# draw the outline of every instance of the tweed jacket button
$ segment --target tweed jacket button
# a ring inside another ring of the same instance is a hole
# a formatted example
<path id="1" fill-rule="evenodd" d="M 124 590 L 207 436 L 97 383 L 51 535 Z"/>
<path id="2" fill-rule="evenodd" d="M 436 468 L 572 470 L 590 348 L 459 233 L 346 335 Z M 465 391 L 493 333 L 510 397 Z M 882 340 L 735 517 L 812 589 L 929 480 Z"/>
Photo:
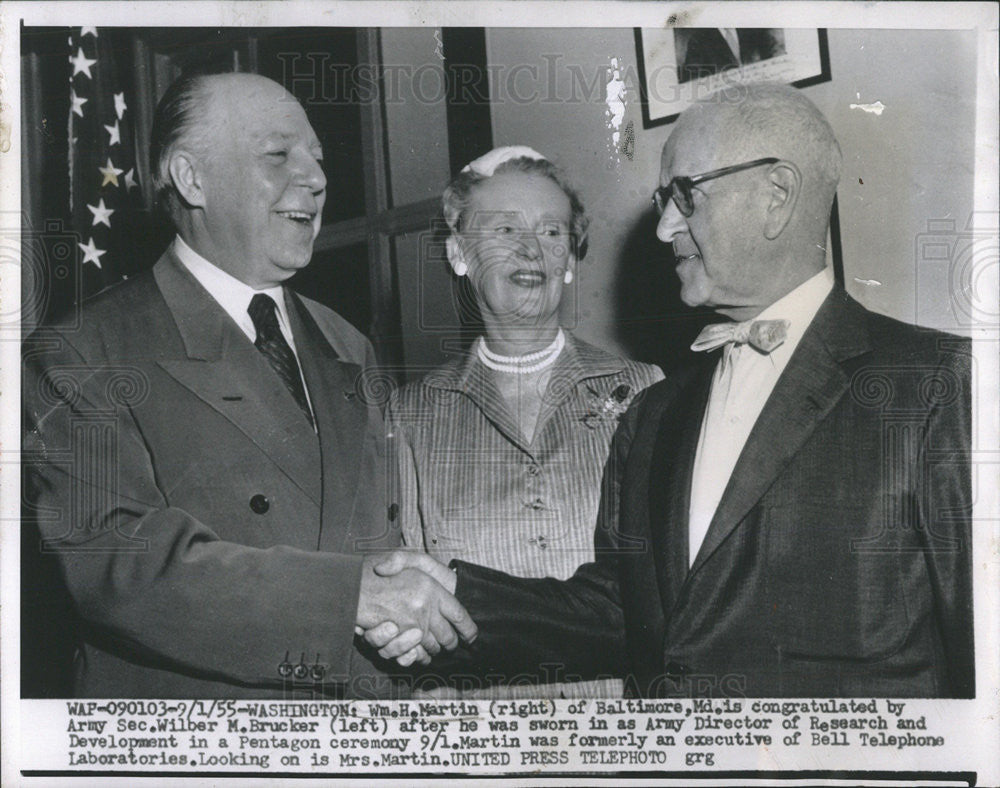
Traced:
<path id="1" fill-rule="evenodd" d="M 252 511 L 258 514 L 265 514 L 269 509 L 270 504 L 267 497 L 261 494 L 255 494 L 250 500 L 249 504 Z"/>

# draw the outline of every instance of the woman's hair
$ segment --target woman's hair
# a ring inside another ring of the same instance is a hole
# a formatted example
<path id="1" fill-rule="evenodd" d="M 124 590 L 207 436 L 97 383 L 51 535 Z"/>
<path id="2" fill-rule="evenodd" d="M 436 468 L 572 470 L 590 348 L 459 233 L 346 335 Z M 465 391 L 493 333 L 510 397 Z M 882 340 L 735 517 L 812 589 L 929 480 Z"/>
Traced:
<path id="1" fill-rule="evenodd" d="M 589 223 L 584 207 L 576 191 L 569 185 L 560 169 L 550 161 L 522 156 L 505 160 L 494 169 L 493 175 L 516 172 L 546 177 L 559 186 L 569 199 L 571 210 L 570 229 L 575 256 L 579 260 L 584 258 L 587 248 L 587 230 Z M 444 191 L 442 201 L 445 220 L 453 233 L 461 232 L 473 191 L 478 184 L 489 177 L 467 168 L 455 177 Z"/>

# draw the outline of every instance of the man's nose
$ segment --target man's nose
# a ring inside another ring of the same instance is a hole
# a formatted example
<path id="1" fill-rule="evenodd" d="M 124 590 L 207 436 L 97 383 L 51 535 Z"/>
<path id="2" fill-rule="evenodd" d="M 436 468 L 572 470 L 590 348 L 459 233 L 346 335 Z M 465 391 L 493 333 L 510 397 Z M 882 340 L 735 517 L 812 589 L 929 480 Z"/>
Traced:
<path id="1" fill-rule="evenodd" d="M 308 187 L 312 192 L 317 193 L 322 191 L 326 188 L 327 181 L 320 162 L 309 153 L 305 153 L 300 156 L 300 160 L 297 169 L 297 182 Z"/>
<path id="2" fill-rule="evenodd" d="M 669 199 L 666 204 L 657 226 L 656 231 L 658 239 L 666 243 L 671 243 L 676 236 L 687 229 L 687 224 L 685 218 L 678 209 L 673 200 Z"/>

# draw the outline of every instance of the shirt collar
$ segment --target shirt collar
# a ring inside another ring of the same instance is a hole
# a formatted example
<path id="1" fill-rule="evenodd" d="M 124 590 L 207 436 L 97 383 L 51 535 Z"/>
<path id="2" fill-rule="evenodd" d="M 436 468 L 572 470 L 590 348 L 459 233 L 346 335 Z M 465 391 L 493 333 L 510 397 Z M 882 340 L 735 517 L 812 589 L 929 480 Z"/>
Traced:
<path id="1" fill-rule="evenodd" d="M 256 337 L 256 330 L 247 310 L 254 295 L 259 292 L 269 295 L 275 302 L 281 327 L 285 330 L 290 325 L 286 309 L 283 287 L 279 285 L 261 290 L 256 290 L 223 270 L 203 257 L 190 247 L 178 234 L 174 239 L 173 250 L 178 259 L 229 315 L 253 342 Z"/>
<path id="2" fill-rule="evenodd" d="M 754 320 L 783 319 L 789 321 L 784 347 L 790 350 L 796 346 L 834 286 L 833 270 L 827 267 L 805 281 L 761 312 Z"/>
<path id="3" fill-rule="evenodd" d="M 575 384 L 584 379 L 612 375 L 621 372 L 626 366 L 624 361 L 610 353 L 580 340 L 563 328 L 566 340 L 564 349 L 552 367 L 552 374 Z M 467 352 L 428 373 L 421 382 L 429 387 L 468 392 L 484 381 L 488 374 L 485 368 L 478 360 L 474 343 Z"/>

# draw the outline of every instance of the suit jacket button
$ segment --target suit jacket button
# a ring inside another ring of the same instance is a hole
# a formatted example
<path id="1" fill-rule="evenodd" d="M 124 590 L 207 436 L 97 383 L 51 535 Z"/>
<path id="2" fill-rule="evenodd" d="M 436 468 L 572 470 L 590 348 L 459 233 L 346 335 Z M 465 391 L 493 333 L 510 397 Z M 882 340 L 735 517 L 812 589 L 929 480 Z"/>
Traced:
<path id="1" fill-rule="evenodd" d="M 294 667 L 293 673 L 296 679 L 302 679 L 306 678 L 309 674 L 309 668 L 304 664 L 300 663 Z"/>
<path id="2" fill-rule="evenodd" d="M 279 664 L 278 669 L 278 674 L 283 678 L 287 678 L 292 674 L 293 668 L 291 664 L 287 661 L 284 661 Z"/>
<path id="3" fill-rule="evenodd" d="M 312 666 L 310 673 L 311 673 L 311 678 L 316 681 L 320 681 L 324 678 L 325 674 L 325 666 L 316 664 Z"/>
<path id="4" fill-rule="evenodd" d="M 252 511 L 258 514 L 265 514 L 269 509 L 270 504 L 267 497 L 261 494 L 255 494 L 250 500 L 249 504 Z"/>
<path id="5" fill-rule="evenodd" d="M 395 503 L 391 503 L 388 508 L 388 518 L 391 523 L 396 520 L 398 516 L 399 506 Z"/>

